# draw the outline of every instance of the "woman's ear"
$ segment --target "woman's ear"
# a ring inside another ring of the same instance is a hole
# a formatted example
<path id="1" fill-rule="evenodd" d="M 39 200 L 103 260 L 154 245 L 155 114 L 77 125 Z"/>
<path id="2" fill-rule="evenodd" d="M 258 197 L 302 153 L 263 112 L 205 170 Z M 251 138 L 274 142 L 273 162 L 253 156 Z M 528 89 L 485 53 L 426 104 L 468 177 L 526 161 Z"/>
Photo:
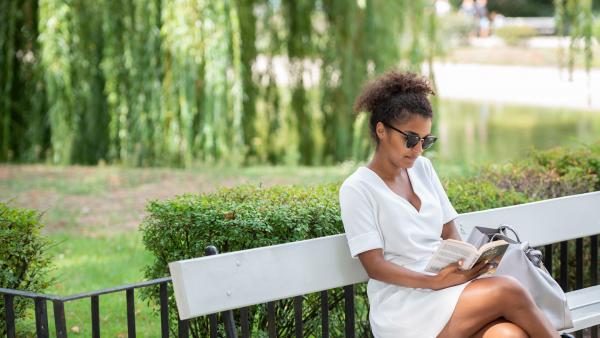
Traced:
<path id="1" fill-rule="evenodd" d="M 377 137 L 380 141 L 384 138 L 385 134 L 385 127 L 382 122 L 377 122 L 375 129 Z"/>

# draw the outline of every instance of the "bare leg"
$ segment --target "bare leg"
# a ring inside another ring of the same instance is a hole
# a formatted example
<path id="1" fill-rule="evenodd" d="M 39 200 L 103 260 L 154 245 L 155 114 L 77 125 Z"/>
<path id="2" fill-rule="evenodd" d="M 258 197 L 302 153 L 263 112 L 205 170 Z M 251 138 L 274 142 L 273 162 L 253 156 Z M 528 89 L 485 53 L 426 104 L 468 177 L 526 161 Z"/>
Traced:
<path id="1" fill-rule="evenodd" d="M 471 338 L 527 338 L 529 337 L 525 331 L 515 324 L 510 322 L 503 319 L 499 319 L 488 324 L 478 332 Z"/>
<path id="2" fill-rule="evenodd" d="M 536 338 L 545 338 L 552 337 L 559 338 L 558 332 L 554 330 L 544 315 L 535 304 L 527 291 L 523 289 L 520 283 L 513 278 L 504 276 L 497 276 L 472 281 L 463 291 L 459 299 L 453 314 L 437 338 L 468 337 L 476 334 L 487 325 L 499 319 L 503 319 L 512 323 L 524 330 L 529 337 Z"/>

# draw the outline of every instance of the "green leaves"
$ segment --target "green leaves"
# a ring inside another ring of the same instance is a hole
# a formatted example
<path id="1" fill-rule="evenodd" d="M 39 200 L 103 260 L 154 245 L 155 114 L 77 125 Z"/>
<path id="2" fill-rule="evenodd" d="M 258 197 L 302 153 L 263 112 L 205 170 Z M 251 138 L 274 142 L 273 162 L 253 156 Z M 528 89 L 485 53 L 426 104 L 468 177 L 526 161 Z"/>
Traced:
<path id="1" fill-rule="evenodd" d="M 51 258 L 47 253 L 49 242 L 39 234 L 43 226 L 39 220 L 39 213 L 34 210 L 9 207 L 6 203 L 0 202 L 0 287 L 25 291 L 40 292 L 46 288 L 51 281 L 48 277 L 48 273 L 51 268 Z M 26 300 L 22 298 L 15 298 L 15 314 L 18 319 L 24 314 Z M 6 335 L 5 311 L 1 311 L 0 316 L 0 335 Z M 4 300 L 0 297 L 0 308 L 4 308 Z"/>
<path id="2" fill-rule="evenodd" d="M 399 64 L 415 70 L 435 53 L 435 18 L 429 1 L 329 0 L 325 1 L 199 0 L 100 0 L 89 3 L 84 0 L 11 0 L 0 3 L 0 35 L 0 131 L 0 161 L 47 161 L 57 164 L 95 164 L 102 162 L 140 166 L 163 165 L 192 167 L 198 164 L 218 163 L 232 165 L 275 163 L 314 165 L 366 159 L 369 149 L 364 117 L 358 124 L 350 108 L 364 80 Z"/>

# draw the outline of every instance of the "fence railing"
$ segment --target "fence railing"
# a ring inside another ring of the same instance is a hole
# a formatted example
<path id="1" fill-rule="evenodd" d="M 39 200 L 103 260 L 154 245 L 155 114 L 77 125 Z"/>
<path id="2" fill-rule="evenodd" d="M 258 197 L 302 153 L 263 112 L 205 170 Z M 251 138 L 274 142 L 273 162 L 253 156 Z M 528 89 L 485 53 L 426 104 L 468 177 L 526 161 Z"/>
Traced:
<path id="1" fill-rule="evenodd" d="M 67 333 L 64 303 L 85 298 L 90 298 L 91 313 L 92 333 L 92 338 L 99 338 L 101 330 L 99 304 L 100 296 L 120 292 L 124 292 L 126 296 L 127 310 L 127 319 L 128 337 L 135 337 L 136 333 L 135 314 L 135 290 L 156 285 L 160 286 L 160 303 L 161 329 L 162 337 L 169 337 L 168 303 L 167 284 L 171 282 L 171 278 L 167 277 L 143 282 L 120 286 L 102 290 L 84 293 L 63 297 L 59 296 L 27 292 L 16 290 L 0 288 L 0 294 L 3 294 L 5 307 L 7 334 L 7 338 L 16 338 L 16 331 L 14 309 L 14 298 L 19 297 L 28 298 L 34 300 L 35 311 L 36 333 L 38 338 L 44 338 L 49 337 L 47 303 L 51 301 L 54 312 L 54 319 L 57 338 L 67 338 Z"/>
<path id="2" fill-rule="evenodd" d="M 49 337 L 47 302 L 51 302 L 53 307 L 56 338 L 67 338 L 67 333 L 64 303 L 89 297 L 91 309 L 92 337 L 97 338 L 101 335 L 99 303 L 101 296 L 124 291 L 126 298 L 128 338 L 136 337 L 135 306 L 134 301 L 136 289 L 159 286 L 161 337 L 165 338 L 169 337 L 168 284 L 172 282 L 170 277 L 157 279 L 90 292 L 82 293 L 65 297 L 1 288 L 0 293 L 4 298 L 7 332 L 7 338 L 17 338 L 15 323 L 14 303 L 15 297 L 28 298 L 34 300 L 36 329 L 37 337 L 44 338 Z M 598 284 L 598 235 L 543 246 L 544 264 L 566 292 Z M 238 337 L 238 331 L 242 338 L 251 337 L 248 312 L 249 307 L 239 309 L 240 318 L 237 325 L 232 311 L 221 312 L 221 321 L 223 325 L 223 332 L 229 337 Z M 356 337 L 355 300 L 354 285 L 344 286 L 344 331 L 346 337 Z M 329 337 L 329 319 L 328 312 L 331 307 L 331 301 L 328 297 L 328 291 L 320 291 L 321 313 L 321 335 L 325 338 Z M 297 295 L 294 299 L 295 337 L 303 337 L 303 328 L 302 297 Z M 270 338 L 277 337 L 275 310 L 277 301 L 267 302 L 267 333 Z M 220 325 L 217 313 L 209 316 L 210 337 L 217 337 Z M 178 337 L 183 338 L 189 337 L 189 320 L 178 320 Z M 598 338 L 598 326 L 576 332 L 576 337 L 584 337 L 584 331 L 589 331 L 585 337 Z M 572 270 L 574 264 L 574 284 L 569 282 Z M 554 254 L 559 254 L 558 266 L 555 265 Z M 575 262 L 571 261 L 569 253 L 573 253 L 573 245 Z M 587 271 L 589 278 L 583 278 Z"/>

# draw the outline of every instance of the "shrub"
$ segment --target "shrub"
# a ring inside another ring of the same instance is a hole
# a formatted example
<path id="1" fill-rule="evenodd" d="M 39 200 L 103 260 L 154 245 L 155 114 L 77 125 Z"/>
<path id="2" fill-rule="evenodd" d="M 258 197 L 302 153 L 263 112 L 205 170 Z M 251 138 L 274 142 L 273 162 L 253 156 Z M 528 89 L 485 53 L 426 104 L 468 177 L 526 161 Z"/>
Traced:
<path id="1" fill-rule="evenodd" d="M 524 44 L 527 39 L 534 37 L 537 33 L 535 29 L 529 26 L 523 25 L 508 25 L 499 28 L 495 30 L 495 34 L 504 40 L 507 45 L 514 46 L 520 45 Z"/>
<path id="2" fill-rule="evenodd" d="M 534 163 L 542 167 L 547 170 L 551 170 L 555 171 L 564 179 L 574 179 L 588 177 L 584 180 L 589 180 L 594 181 L 593 190 L 600 190 L 600 143 L 596 143 L 591 145 L 574 148 L 556 148 L 546 151 L 534 152 L 532 156 Z"/>
<path id="3" fill-rule="evenodd" d="M 531 201 L 523 193 L 512 190 L 507 190 L 500 188 L 492 183 L 484 181 L 480 179 L 457 179 L 446 182 L 446 190 L 449 198 L 458 213 L 463 213 L 507 206 L 525 203 Z"/>
<path id="4" fill-rule="evenodd" d="M 562 175 L 557 168 L 543 166 L 536 164 L 511 163 L 503 166 L 485 170 L 482 175 L 482 180 L 492 183 L 501 189 L 508 190 L 517 191 L 525 195 L 528 199 L 533 201 L 583 193 L 593 191 L 598 179 L 597 175 L 587 172 L 583 172 L 578 168 L 572 168 L 566 171 Z"/>
<path id="5" fill-rule="evenodd" d="M 39 234 L 43 226 L 40 222 L 40 214 L 34 210 L 9 207 L 6 203 L 0 202 L 0 287 L 35 292 L 39 292 L 45 289 L 51 281 L 48 275 L 51 265 L 47 250 L 49 242 Z M 20 318 L 24 316 L 26 300 L 17 296 L 14 301 L 15 318 Z M 4 308 L 4 298 L 0 298 L 0 336 L 6 335 L 6 320 Z"/>

